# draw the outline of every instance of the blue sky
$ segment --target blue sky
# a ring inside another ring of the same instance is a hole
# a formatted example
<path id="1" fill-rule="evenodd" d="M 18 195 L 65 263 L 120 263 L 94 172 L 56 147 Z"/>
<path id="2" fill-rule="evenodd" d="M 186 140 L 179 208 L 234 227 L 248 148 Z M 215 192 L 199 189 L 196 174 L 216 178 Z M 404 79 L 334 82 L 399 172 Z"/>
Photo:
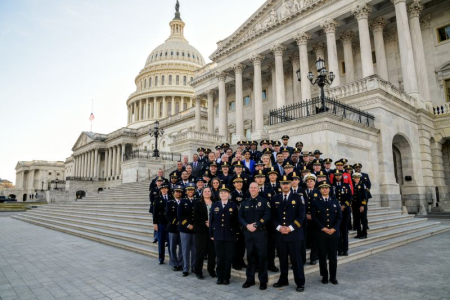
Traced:
<path id="1" fill-rule="evenodd" d="M 65 160 L 71 153 L 71 148 L 82 131 L 89 131 L 90 125 L 91 100 L 94 99 L 94 115 L 93 132 L 108 133 L 126 125 L 126 99 L 135 89 L 134 78 L 143 67 L 147 57 L 154 48 L 165 41 L 170 32 L 168 24 L 174 17 L 175 0 L 4 0 L 0 0 L 0 113 L 2 126 L 0 126 L 0 178 L 15 182 L 15 167 L 18 160 Z M 216 42 L 230 35 L 255 11 L 266 1 L 260 0 L 180 0 L 181 17 L 186 22 L 185 35 L 189 42 L 201 52 L 206 60 L 216 47 Z"/>

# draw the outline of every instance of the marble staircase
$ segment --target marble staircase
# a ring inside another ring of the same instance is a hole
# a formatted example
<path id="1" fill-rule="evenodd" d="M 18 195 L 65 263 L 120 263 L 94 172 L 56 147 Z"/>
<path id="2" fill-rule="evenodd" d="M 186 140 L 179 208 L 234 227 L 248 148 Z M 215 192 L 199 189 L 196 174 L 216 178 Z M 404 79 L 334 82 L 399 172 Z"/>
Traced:
<path id="1" fill-rule="evenodd" d="M 148 211 L 149 209 L 148 189 L 149 181 L 125 184 L 113 189 L 109 189 L 99 193 L 74 202 L 46 205 L 11 217 L 16 219 L 81 237 L 109 245 L 150 256 L 157 257 L 158 253 L 157 244 L 153 244 L 153 231 L 152 218 Z M 350 231 L 349 257 L 339 257 L 338 264 L 344 263 L 399 246 L 449 230 L 450 226 L 443 226 L 439 222 L 429 221 L 425 218 L 416 218 L 412 215 L 404 215 L 401 211 L 379 206 L 374 203 L 369 203 L 368 214 L 370 228 L 368 238 L 364 240 L 354 239 L 356 232 Z M 232 270 L 232 276 L 245 279 L 245 271 Z M 310 273 L 318 270 L 318 265 L 312 266 L 306 264 L 304 273 Z M 274 282 L 278 279 L 279 273 L 269 273 L 270 277 L 269 281 Z"/>

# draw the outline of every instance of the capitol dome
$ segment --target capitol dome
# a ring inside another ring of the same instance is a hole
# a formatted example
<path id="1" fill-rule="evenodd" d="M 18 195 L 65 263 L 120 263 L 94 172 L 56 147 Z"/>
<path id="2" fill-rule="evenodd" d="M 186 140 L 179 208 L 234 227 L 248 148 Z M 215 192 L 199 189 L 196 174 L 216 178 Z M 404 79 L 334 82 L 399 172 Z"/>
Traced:
<path id="1" fill-rule="evenodd" d="M 203 67 L 205 64 L 204 58 L 196 48 L 190 45 L 184 36 L 184 29 L 185 25 L 180 16 L 178 3 L 177 10 L 175 14 L 175 18 L 169 23 L 171 30 L 170 36 L 165 42 L 154 49 L 147 58 L 144 68 L 139 73 L 135 79 L 136 87 L 136 91 L 127 99 L 128 115 L 128 119 L 127 123 L 129 128 L 138 128 L 159 120 L 178 114 L 193 107 L 194 90 L 188 83 L 193 80 L 195 71 Z M 202 102 L 201 107 L 207 104 Z"/>

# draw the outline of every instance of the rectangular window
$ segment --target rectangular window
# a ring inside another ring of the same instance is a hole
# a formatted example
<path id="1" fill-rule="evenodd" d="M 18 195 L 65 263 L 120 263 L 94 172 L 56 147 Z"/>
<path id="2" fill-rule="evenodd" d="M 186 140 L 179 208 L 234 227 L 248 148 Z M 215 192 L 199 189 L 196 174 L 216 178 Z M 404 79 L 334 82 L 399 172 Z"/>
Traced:
<path id="1" fill-rule="evenodd" d="M 219 114 L 219 106 L 218 105 L 214 107 L 215 111 L 215 115 L 218 116 Z"/>
<path id="2" fill-rule="evenodd" d="M 262 97 L 263 101 L 266 100 L 267 100 L 267 90 L 263 90 L 262 93 Z"/>
<path id="3" fill-rule="evenodd" d="M 450 102 L 450 79 L 446 79 L 448 80 L 445 80 L 445 86 L 446 98 L 446 102 Z"/>
<path id="4" fill-rule="evenodd" d="M 247 129 L 246 128 L 245 133 L 247 140 L 251 140 L 251 129 Z"/>
<path id="5" fill-rule="evenodd" d="M 252 103 L 251 102 L 250 96 L 245 96 L 244 99 L 244 106 L 248 106 Z"/>
<path id="6" fill-rule="evenodd" d="M 438 42 L 442 42 L 450 39 L 450 24 L 448 24 L 442 27 L 438 28 L 437 27 Z"/>
<path id="7" fill-rule="evenodd" d="M 230 133 L 229 136 L 229 143 L 232 143 L 234 136 L 235 138 L 235 133 Z"/>
<path id="8" fill-rule="evenodd" d="M 346 73 L 345 65 L 345 61 L 341 61 L 341 67 L 342 75 L 345 75 Z"/>
<path id="9" fill-rule="evenodd" d="M 232 101 L 230 102 L 229 103 L 229 111 L 234 111 L 235 109 L 235 103 L 236 102 Z"/>

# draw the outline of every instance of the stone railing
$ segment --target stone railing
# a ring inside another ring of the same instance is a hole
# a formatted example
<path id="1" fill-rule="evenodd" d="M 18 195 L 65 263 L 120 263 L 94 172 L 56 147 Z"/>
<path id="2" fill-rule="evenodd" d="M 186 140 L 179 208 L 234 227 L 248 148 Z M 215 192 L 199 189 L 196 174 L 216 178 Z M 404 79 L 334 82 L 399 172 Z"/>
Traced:
<path id="1" fill-rule="evenodd" d="M 133 93 L 129 96 L 129 100 L 140 96 L 148 96 L 148 93 L 166 93 L 171 92 L 178 93 L 182 92 L 183 93 L 192 93 L 192 95 L 194 91 L 193 88 L 189 85 L 166 85 L 164 86 L 158 86 L 148 87 Z M 168 94 L 167 99 L 171 98 Z M 187 94 L 186 97 L 190 97 Z"/>
<path id="2" fill-rule="evenodd" d="M 211 142 L 215 143 L 219 142 L 225 142 L 226 140 L 224 137 L 219 135 L 202 132 L 187 131 L 187 132 L 182 133 L 178 134 L 173 137 L 173 143 L 174 143 L 186 140 L 201 140 L 205 142 Z"/>
<path id="3" fill-rule="evenodd" d="M 450 102 L 434 107 L 432 107 L 431 112 L 435 115 L 437 116 L 442 115 L 446 115 L 450 114 Z"/>
<path id="4" fill-rule="evenodd" d="M 401 90 L 390 83 L 382 79 L 376 74 L 347 84 L 332 88 L 327 91 L 330 98 L 334 98 L 339 100 L 343 98 L 348 97 L 359 94 L 376 89 L 380 89 L 389 94 L 416 108 L 416 99 L 408 95 Z"/>

